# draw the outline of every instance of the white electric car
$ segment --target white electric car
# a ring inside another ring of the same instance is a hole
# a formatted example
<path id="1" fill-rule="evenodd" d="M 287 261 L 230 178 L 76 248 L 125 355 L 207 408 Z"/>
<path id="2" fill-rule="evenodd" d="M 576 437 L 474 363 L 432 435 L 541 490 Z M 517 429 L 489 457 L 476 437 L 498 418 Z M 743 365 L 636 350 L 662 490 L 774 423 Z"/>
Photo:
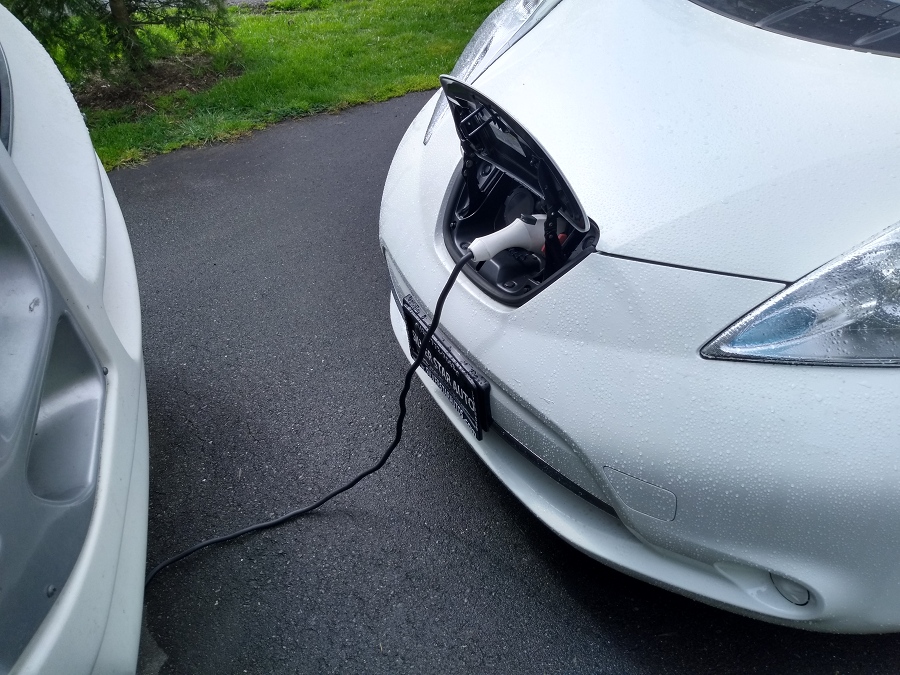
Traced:
<path id="1" fill-rule="evenodd" d="M 441 89 L 412 123 L 393 159 L 381 207 L 380 236 L 394 291 L 390 310 L 395 333 L 406 351 L 417 349 L 448 273 L 474 242 L 510 226 L 538 228 L 539 236 L 468 263 L 447 300 L 437 341 L 429 347 L 422 379 L 456 427 L 494 472 L 532 512 L 572 545 L 619 570 L 713 605 L 769 621 L 813 630 L 862 633 L 900 631 L 900 267 L 900 4 L 886 0 L 508 0 L 483 25 Z"/>
<path id="2" fill-rule="evenodd" d="M 0 348 L 0 673 L 61 674 L 134 673 L 139 641 L 145 565 L 148 498 L 148 433 L 138 292 L 133 256 L 121 211 L 74 100 L 52 60 L 33 37 L 5 8 L 0 7 Z"/>

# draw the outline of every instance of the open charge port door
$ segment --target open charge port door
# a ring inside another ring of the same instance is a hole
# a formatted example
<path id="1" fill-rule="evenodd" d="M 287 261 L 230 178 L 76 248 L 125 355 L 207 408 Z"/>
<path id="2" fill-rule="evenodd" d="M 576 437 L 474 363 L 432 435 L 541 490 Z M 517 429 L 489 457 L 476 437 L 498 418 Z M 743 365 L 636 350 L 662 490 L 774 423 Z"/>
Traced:
<path id="1" fill-rule="evenodd" d="M 441 80 L 460 140 L 463 155 L 462 168 L 457 176 L 443 224 L 444 241 L 455 262 L 462 257 L 473 240 L 500 230 L 521 216 L 546 216 L 546 244 L 540 252 L 513 247 L 482 263 L 470 263 L 463 270 L 467 277 L 493 298 L 507 305 L 519 306 L 565 273 L 595 249 L 599 234 L 597 226 L 587 215 L 562 173 L 539 143 L 507 113 L 472 88 L 448 76 L 442 76 Z"/>

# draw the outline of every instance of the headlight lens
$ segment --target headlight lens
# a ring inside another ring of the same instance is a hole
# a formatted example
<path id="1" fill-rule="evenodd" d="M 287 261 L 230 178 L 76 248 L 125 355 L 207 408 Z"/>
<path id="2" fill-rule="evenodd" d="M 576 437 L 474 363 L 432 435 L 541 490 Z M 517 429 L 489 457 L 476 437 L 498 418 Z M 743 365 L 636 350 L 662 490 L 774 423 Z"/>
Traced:
<path id="1" fill-rule="evenodd" d="M 706 345 L 700 352 L 704 357 L 711 358 L 822 365 L 900 366 L 900 222 L 866 243 L 815 271 L 771 298 Z"/>
<path id="2" fill-rule="evenodd" d="M 466 47 L 451 73 L 454 78 L 470 85 L 498 58 L 544 18 L 561 0 L 507 0 L 492 12 L 476 32 Z M 448 110 L 446 96 L 441 93 L 423 140 L 424 145 L 428 143 L 435 127 Z"/>

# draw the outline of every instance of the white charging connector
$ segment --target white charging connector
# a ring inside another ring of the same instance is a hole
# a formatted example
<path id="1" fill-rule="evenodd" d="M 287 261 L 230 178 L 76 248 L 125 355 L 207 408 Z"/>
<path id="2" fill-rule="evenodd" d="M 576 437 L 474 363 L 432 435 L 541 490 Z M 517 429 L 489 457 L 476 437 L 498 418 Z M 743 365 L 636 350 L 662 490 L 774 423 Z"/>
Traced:
<path id="1" fill-rule="evenodd" d="M 530 216 L 522 215 L 507 226 L 491 234 L 480 237 L 471 242 L 468 249 L 473 255 L 473 261 L 478 262 L 487 261 L 503 250 L 513 247 L 520 247 L 540 254 L 545 243 L 544 226 L 546 215 L 542 214 L 535 214 Z"/>

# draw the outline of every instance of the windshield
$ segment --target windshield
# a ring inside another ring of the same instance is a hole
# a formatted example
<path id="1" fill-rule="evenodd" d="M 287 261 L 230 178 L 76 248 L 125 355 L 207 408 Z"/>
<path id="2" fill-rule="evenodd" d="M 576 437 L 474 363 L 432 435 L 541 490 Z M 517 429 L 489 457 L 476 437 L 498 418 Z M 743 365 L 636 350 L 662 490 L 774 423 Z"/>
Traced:
<path id="1" fill-rule="evenodd" d="M 894 56 L 900 55 L 900 0 L 821 0 L 805 2 L 801 0 L 691 0 L 697 4 L 721 14 L 766 30 L 834 46 Z"/>

